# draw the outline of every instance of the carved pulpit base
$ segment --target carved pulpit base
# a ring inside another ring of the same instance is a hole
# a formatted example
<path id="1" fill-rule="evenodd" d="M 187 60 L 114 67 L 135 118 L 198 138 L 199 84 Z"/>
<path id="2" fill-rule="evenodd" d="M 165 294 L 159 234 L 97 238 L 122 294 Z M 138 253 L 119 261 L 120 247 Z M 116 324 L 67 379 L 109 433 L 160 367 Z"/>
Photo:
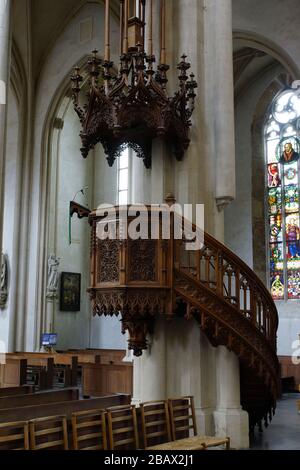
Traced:
<path id="1" fill-rule="evenodd" d="M 122 334 L 128 331 L 129 335 L 128 344 L 129 349 L 133 350 L 133 354 L 138 357 L 142 355 L 143 350 L 147 350 L 147 336 L 153 334 L 154 330 L 155 317 L 160 314 L 166 314 L 166 289 L 151 289 L 151 293 L 147 289 L 122 288 L 114 290 L 89 289 L 92 306 L 93 315 L 106 316 L 121 316 Z"/>

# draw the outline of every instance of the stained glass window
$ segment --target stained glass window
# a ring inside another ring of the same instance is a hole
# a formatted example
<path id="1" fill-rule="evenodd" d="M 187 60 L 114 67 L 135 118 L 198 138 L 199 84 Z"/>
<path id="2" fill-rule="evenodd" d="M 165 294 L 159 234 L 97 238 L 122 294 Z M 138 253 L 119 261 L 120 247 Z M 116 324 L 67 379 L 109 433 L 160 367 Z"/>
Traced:
<path id="1" fill-rule="evenodd" d="M 274 101 L 267 121 L 265 134 L 266 146 L 266 162 L 267 200 L 269 251 L 270 289 L 274 300 L 300 299 L 300 225 L 299 208 L 300 140 L 300 92 L 295 90 L 287 90 L 280 94 Z"/>

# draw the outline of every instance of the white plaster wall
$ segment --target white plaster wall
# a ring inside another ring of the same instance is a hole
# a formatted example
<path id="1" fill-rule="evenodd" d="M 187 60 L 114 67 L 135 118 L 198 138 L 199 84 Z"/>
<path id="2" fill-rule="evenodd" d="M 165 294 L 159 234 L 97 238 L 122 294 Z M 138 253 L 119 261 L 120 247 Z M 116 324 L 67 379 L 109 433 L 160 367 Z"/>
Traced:
<path id="1" fill-rule="evenodd" d="M 279 315 L 278 341 L 277 352 L 279 356 L 292 356 L 296 350 L 295 346 L 293 349 L 293 342 L 299 340 L 300 330 L 300 301 L 291 300 L 286 302 L 284 301 L 279 301 L 275 303 L 277 307 Z"/>
<path id="2" fill-rule="evenodd" d="M 134 152 L 131 152 L 131 177 L 130 184 L 131 188 L 130 193 L 130 202 L 134 204 L 138 204 L 142 203 L 144 204 L 148 204 L 152 203 L 151 190 L 151 184 L 152 170 L 146 168 L 142 159 L 137 157 Z"/>
<path id="3" fill-rule="evenodd" d="M 118 175 L 118 163 L 116 160 L 113 167 L 109 167 L 107 160 L 101 145 L 97 145 L 94 152 L 93 181 L 93 208 L 95 208 L 102 204 L 107 204 L 114 205 L 117 203 Z M 91 318 L 90 325 L 90 336 L 89 343 L 91 348 L 118 349 L 126 349 L 126 338 L 121 333 L 121 328 L 120 319 L 117 317 L 101 317 L 97 316 Z"/>
<path id="4" fill-rule="evenodd" d="M 251 267 L 253 266 L 253 245 L 252 229 L 252 151 L 251 128 L 254 111 L 262 89 L 255 87 L 237 104 L 235 118 L 236 132 L 236 198 L 225 210 L 225 244 Z"/>
<path id="5" fill-rule="evenodd" d="M 236 151 L 236 198 L 225 210 L 225 244 L 251 267 L 253 266 L 253 247 L 252 224 L 252 124 L 255 111 L 260 98 L 267 87 L 274 78 L 274 71 L 255 81 L 255 82 L 240 99 L 237 104 L 235 111 Z M 260 158 L 264 159 L 263 154 Z"/>
<path id="6" fill-rule="evenodd" d="M 12 260 L 15 255 L 14 250 L 14 232 L 19 230 L 15 220 L 16 204 L 16 189 L 17 175 L 18 153 L 19 129 L 19 120 L 17 103 L 14 95 L 10 88 L 8 98 L 8 111 L 5 166 L 5 186 L 4 207 L 3 230 L 3 239 L 2 241 L 3 251 L 8 257 L 8 262 L 9 266 L 8 273 L 8 289 L 10 286 L 10 268 Z M 4 342 L 6 351 L 8 350 L 9 330 L 10 320 L 12 315 L 11 308 L 11 297 L 9 295 L 6 308 L 0 311 L 0 341 Z"/>
<path id="7" fill-rule="evenodd" d="M 55 253 L 60 259 L 59 271 L 81 273 L 81 299 L 80 312 L 61 312 L 59 308 L 59 302 L 56 302 L 56 311 L 54 321 L 54 328 L 58 335 L 58 349 L 86 347 L 89 343 L 90 306 L 86 290 L 89 286 L 89 242 L 90 238 L 89 227 L 86 220 L 79 220 L 75 214 L 72 219 L 72 244 L 69 246 L 69 203 L 81 188 L 89 187 L 92 173 L 93 162 L 92 158 L 84 160 L 79 154 L 80 142 L 79 136 L 80 125 L 72 107 L 70 105 L 64 118 L 64 126 L 60 134 L 57 167 L 57 185 L 55 214 L 56 212 Z M 76 201 L 84 205 L 91 204 L 81 193 L 76 196 Z"/>
<path id="8" fill-rule="evenodd" d="M 45 247 L 43 243 L 43 228 L 42 221 L 43 193 L 45 189 L 45 175 L 47 171 L 47 145 L 45 127 L 50 112 L 57 98 L 61 85 L 68 77 L 72 69 L 80 60 L 94 49 L 103 50 L 103 6 L 96 3 L 89 3 L 84 6 L 72 19 L 55 44 L 47 59 L 39 80 L 36 96 L 36 117 L 34 125 L 35 138 L 33 156 L 31 221 L 30 226 L 30 240 L 29 287 L 27 306 L 28 311 L 35 312 L 35 343 L 31 344 L 32 338 L 28 342 L 28 348 L 33 350 L 38 347 L 41 330 L 38 307 L 44 293 L 40 291 L 41 281 L 41 267 L 45 260 Z M 75 244 L 70 251 L 66 245 L 66 239 L 67 235 L 65 223 L 67 219 L 67 211 L 65 203 L 73 198 L 75 192 L 83 186 L 95 187 L 95 200 L 102 199 L 102 189 L 99 181 L 92 178 L 86 185 L 86 173 L 80 174 L 81 168 L 84 164 L 79 153 L 80 143 L 78 139 L 73 138 L 79 134 L 78 120 L 74 113 L 74 120 L 66 120 L 66 126 L 62 132 L 63 139 L 69 134 L 69 139 L 73 144 L 67 145 L 63 151 L 66 158 L 64 162 L 68 171 L 61 183 L 64 193 L 60 216 L 58 238 L 62 237 L 57 248 L 62 252 L 62 263 L 59 269 L 76 270 L 85 265 L 88 273 L 87 260 L 89 256 L 89 247 L 81 240 L 82 245 Z M 87 347 L 90 343 L 90 328 L 95 332 L 100 323 L 95 320 L 91 325 L 88 318 L 87 306 L 82 306 L 84 313 L 74 314 L 57 313 L 56 320 L 56 326 L 61 330 L 59 347 L 76 346 Z M 92 19 L 91 37 L 80 42 L 80 22 Z M 85 221 L 77 221 L 73 220 L 74 236 L 83 237 L 83 230 L 90 232 Z M 117 45 L 118 41 L 113 38 L 117 36 L 117 25 L 112 17 L 112 43 Z M 104 181 L 108 189 L 112 182 L 100 171 L 102 185 Z M 112 46 L 112 58 L 118 63 L 116 46 Z M 101 347 L 97 342 L 100 338 L 109 336 L 104 333 L 101 337 L 96 332 L 96 342 L 91 345 Z M 82 299 L 86 296 L 85 292 L 86 282 L 82 284 Z M 91 153 L 88 159 L 91 163 L 93 157 Z"/>
<path id="9" fill-rule="evenodd" d="M 117 202 L 118 167 L 118 163 L 116 160 L 112 168 L 109 166 L 104 153 L 102 146 L 98 144 L 95 149 L 94 154 L 94 174 L 93 187 L 94 185 L 93 194 L 93 208 L 95 208 L 102 204 L 106 204 L 115 205 Z"/>
<path id="10" fill-rule="evenodd" d="M 293 70 L 298 71 L 297 78 L 300 77 L 299 67 L 300 61 L 300 52 L 299 48 L 300 32 L 299 28 L 300 6 L 300 2 L 296 0 L 233 0 L 233 30 L 248 33 L 250 37 L 256 39 L 266 46 L 274 48 L 276 53 L 283 56 L 290 64 Z"/>

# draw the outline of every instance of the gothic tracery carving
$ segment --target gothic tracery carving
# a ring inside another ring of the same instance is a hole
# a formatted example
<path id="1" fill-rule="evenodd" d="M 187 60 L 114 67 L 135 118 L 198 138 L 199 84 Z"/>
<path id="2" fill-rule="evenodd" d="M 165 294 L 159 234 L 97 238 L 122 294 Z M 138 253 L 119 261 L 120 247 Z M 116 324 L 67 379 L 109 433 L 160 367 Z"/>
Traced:
<path id="1" fill-rule="evenodd" d="M 157 271 L 156 260 L 156 242 L 152 240 L 131 240 L 129 243 L 129 250 L 130 262 L 129 275 L 130 281 L 147 281 L 151 282 L 156 280 Z"/>
<path id="2" fill-rule="evenodd" d="M 98 265 L 97 274 L 98 278 L 97 279 L 98 283 L 118 282 L 119 278 L 119 268 L 120 264 L 119 255 L 119 240 L 114 240 L 107 239 L 105 240 L 98 240 L 98 250 L 97 255 Z"/>

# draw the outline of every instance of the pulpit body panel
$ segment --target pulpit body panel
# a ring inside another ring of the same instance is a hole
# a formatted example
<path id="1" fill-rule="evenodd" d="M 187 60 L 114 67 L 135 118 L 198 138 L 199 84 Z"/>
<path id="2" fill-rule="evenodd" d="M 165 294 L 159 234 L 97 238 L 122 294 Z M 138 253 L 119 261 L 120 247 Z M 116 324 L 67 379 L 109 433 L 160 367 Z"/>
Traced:
<path id="1" fill-rule="evenodd" d="M 102 212 L 96 211 L 92 212 L 89 217 L 91 228 L 91 286 L 89 290 L 94 315 L 121 316 L 122 332 L 129 331 L 129 347 L 138 356 L 142 354 L 142 350 L 147 348 L 147 335 L 153 332 L 155 317 L 161 314 L 171 314 L 173 310 L 172 288 L 172 263 L 173 235 L 169 232 L 169 239 L 163 239 L 164 224 L 166 219 L 163 217 L 164 209 L 160 208 L 155 209 L 149 207 L 147 210 L 136 207 L 135 215 L 128 214 L 124 208 L 112 208 Z M 166 230 L 170 232 L 174 215 L 170 213 Z"/>

